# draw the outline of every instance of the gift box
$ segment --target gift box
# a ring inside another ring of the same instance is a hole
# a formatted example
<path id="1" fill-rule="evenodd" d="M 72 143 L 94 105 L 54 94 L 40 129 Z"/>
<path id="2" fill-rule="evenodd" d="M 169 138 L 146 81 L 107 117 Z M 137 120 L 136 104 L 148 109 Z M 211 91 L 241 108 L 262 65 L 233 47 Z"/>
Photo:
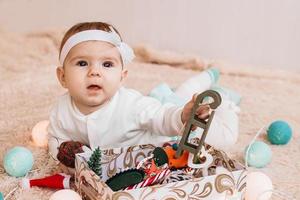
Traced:
<path id="1" fill-rule="evenodd" d="M 207 167 L 200 169 L 195 169 L 189 168 L 184 171 L 190 174 L 184 178 L 175 175 L 173 180 L 166 180 L 159 184 L 135 189 L 114 191 L 105 183 L 108 179 L 121 172 L 130 169 L 136 168 L 138 163 L 145 158 L 150 156 L 155 147 L 165 145 L 163 144 L 147 144 L 127 147 L 102 150 L 102 157 L 101 161 L 102 171 L 102 176 L 101 178 L 92 171 L 88 166 L 87 162 L 92 152 L 76 154 L 76 162 L 75 183 L 77 191 L 83 199 L 90 200 L 126 200 L 144 200 L 163 199 L 167 200 L 187 199 L 191 200 L 200 199 L 211 200 L 232 199 L 243 199 L 246 187 L 246 171 L 244 166 L 236 161 L 229 158 L 225 152 L 218 150 L 207 144 L 204 145 L 206 152 L 212 156 L 213 160 Z"/>

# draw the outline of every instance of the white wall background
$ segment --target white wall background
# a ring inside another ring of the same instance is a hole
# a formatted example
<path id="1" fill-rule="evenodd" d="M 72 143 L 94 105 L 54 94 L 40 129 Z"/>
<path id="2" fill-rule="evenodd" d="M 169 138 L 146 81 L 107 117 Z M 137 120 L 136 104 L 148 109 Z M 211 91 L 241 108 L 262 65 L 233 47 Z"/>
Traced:
<path id="1" fill-rule="evenodd" d="M 69 27 L 75 23 L 83 21 L 105 21 L 114 24 L 127 42 L 131 44 L 148 43 L 157 48 L 197 54 L 205 58 L 226 60 L 230 62 L 271 67 L 300 69 L 300 1 L 294 0 L 228 0 L 224 1 L 212 0 L 111 0 L 48 0 L 0 0 L 0 27 L 13 31 L 22 32 L 55 27 Z"/>

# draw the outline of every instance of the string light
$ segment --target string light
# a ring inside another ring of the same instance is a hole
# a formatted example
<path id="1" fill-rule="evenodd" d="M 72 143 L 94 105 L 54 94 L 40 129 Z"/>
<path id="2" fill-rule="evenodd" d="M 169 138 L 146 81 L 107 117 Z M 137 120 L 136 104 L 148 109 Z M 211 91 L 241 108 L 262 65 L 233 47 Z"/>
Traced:
<path id="1" fill-rule="evenodd" d="M 31 135 L 32 137 L 32 139 L 35 145 L 39 147 L 46 147 L 48 143 L 47 139 L 48 133 L 47 128 L 49 124 L 49 122 L 48 120 L 44 120 L 39 122 L 33 127 Z"/>

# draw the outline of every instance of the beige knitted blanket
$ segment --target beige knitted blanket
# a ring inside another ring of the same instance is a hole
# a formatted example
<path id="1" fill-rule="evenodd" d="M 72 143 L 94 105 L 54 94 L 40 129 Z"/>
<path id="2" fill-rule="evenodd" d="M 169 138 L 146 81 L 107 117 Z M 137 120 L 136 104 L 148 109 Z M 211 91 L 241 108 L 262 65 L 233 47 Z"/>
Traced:
<path id="1" fill-rule="evenodd" d="M 270 145 L 273 153 L 272 161 L 267 167 L 260 170 L 269 175 L 273 182 L 275 189 L 285 192 L 300 200 L 300 97 L 300 75 L 296 72 L 247 66 L 234 66 L 220 62 L 211 62 L 192 56 L 168 52 L 164 52 L 142 46 L 134 48 L 138 57 L 136 61 L 128 67 L 130 74 L 125 84 L 146 94 L 158 84 L 164 82 L 168 83 L 171 87 L 175 87 L 184 80 L 212 64 L 221 70 L 220 84 L 235 90 L 242 95 L 240 119 L 240 134 L 237 144 L 226 150 L 230 156 L 243 162 L 243 150 L 262 126 L 266 126 L 271 122 L 278 119 L 282 119 L 290 123 L 293 129 L 293 137 L 290 143 L 284 146 Z M 33 171 L 29 174 L 29 178 L 38 178 L 55 173 L 58 169 L 49 159 L 46 148 L 35 147 L 30 137 L 31 129 L 37 122 L 47 119 L 51 106 L 57 97 L 65 92 L 58 83 L 55 73 L 55 66 L 57 62 L 57 50 L 63 31 L 51 31 L 37 32 L 19 35 L 4 31 L 0 29 L 0 130 L 0 191 L 6 195 L 16 187 L 20 180 L 9 176 L 3 170 L 3 158 L 6 151 L 12 147 L 19 145 L 27 146 L 33 153 L 35 161 Z M 24 200 L 41 199 L 47 199 L 55 191 L 48 189 L 34 188 L 25 191 L 17 187 L 9 199 L 20 199 Z M 258 139 L 268 143 L 264 133 Z M 280 199 L 275 196 L 271 199 Z"/>

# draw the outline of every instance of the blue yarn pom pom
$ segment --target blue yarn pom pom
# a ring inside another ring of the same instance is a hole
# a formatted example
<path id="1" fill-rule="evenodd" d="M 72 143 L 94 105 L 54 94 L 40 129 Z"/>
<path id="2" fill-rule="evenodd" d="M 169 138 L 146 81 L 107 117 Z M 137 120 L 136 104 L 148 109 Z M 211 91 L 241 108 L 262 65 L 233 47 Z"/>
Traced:
<path id="1" fill-rule="evenodd" d="M 4 200 L 4 197 L 2 193 L 0 191 L 0 200 Z"/>
<path id="2" fill-rule="evenodd" d="M 288 123 L 284 121 L 278 120 L 279 121 L 275 121 L 268 127 L 267 134 L 268 140 L 273 144 L 281 145 L 283 144 L 287 144 L 290 140 L 292 136 L 292 130 Z"/>
<path id="3" fill-rule="evenodd" d="M 6 172 L 10 175 L 16 177 L 21 177 L 26 175 L 31 169 L 33 165 L 34 160 L 31 151 L 24 147 L 17 146 L 9 150 L 6 154 L 4 158 L 4 167 Z"/>
<path id="4" fill-rule="evenodd" d="M 259 141 L 255 141 L 251 146 L 249 150 L 248 155 L 247 162 L 249 166 L 254 166 L 252 167 L 260 168 L 264 167 L 270 162 L 272 157 L 272 153 L 270 148 L 266 143 Z M 249 146 L 247 146 L 244 153 L 245 153 L 245 157 L 246 159 L 247 148 L 248 150 Z"/>

